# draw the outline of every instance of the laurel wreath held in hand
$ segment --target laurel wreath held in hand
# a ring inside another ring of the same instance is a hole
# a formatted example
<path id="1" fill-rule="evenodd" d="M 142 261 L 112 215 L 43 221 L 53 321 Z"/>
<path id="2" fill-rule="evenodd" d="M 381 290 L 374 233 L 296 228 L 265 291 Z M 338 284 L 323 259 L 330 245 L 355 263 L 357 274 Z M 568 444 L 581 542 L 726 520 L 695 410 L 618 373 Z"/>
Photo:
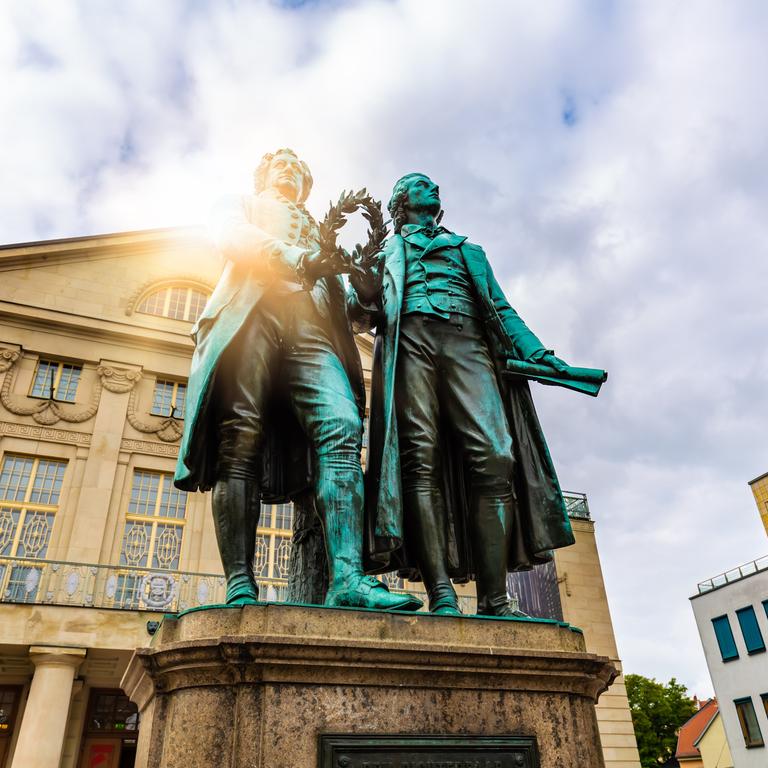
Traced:
<path id="1" fill-rule="evenodd" d="M 355 268 L 364 268 L 374 262 L 380 252 L 387 233 L 380 202 L 374 200 L 364 188 L 357 192 L 342 192 L 337 203 L 331 205 L 326 217 L 319 226 L 319 235 L 320 249 L 339 263 L 339 272 L 348 272 Z M 337 243 L 336 239 L 339 231 L 347 221 L 347 216 L 362 209 L 362 216 L 369 222 L 368 242 L 364 245 L 357 244 L 348 255 Z"/>

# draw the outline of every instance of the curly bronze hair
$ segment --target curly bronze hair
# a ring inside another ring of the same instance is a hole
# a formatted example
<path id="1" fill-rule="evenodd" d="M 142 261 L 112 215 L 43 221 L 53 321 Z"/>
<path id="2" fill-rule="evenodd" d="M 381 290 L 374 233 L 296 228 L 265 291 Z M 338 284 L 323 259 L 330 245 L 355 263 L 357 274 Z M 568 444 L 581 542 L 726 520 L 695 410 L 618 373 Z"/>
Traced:
<path id="1" fill-rule="evenodd" d="M 399 234 L 403 225 L 407 222 L 406 204 L 408 195 L 407 182 L 414 177 L 422 177 L 429 178 L 426 174 L 419 172 L 411 172 L 398 179 L 394 186 L 391 197 L 387 205 L 392 221 L 394 234 Z M 437 219 L 438 224 L 442 217 L 443 213 L 441 210 Z"/>
<path id="2" fill-rule="evenodd" d="M 305 162 L 299 159 L 295 151 L 289 148 L 281 148 L 272 153 L 265 154 L 254 172 L 254 190 L 257 195 L 266 188 L 266 179 L 270 164 L 276 155 L 283 154 L 289 155 L 296 159 L 300 166 L 302 171 L 302 192 L 301 199 L 297 201 L 300 204 L 305 202 L 311 190 L 313 183 L 313 179 L 308 166 Z"/>

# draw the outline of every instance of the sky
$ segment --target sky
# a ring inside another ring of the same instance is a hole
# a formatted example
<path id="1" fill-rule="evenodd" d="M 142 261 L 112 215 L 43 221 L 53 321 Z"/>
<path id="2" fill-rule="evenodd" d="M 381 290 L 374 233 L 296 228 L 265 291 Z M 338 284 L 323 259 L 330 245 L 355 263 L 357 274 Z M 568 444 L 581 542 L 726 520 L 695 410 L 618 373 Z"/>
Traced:
<path id="1" fill-rule="evenodd" d="M 365 187 L 385 201 L 397 176 L 416 169 L 440 183 L 446 226 L 484 247 L 509 300 L 544 343 L 572 364 L 605 368 L 611 376 L 597 399 L 538 385 L 533 392 L 564 489 L 588 493 L 620 655 L 627 671 L 667 680 L 673 676 L 701 696 L 712 690 L 688 599 L 699 581 L 766 554 L 768 546 L 747 481 L 768 470 L 768 348 L 765 342 L 768 323 L 768 100 L 766 96 L 768 5 L 760 0 L 654 0 L 632 1 L 400 0 L 277 2 L 130 1 L 117 3 L 11 0 L 0 12 L 0 242 L 7 243 L 157 227 L 203 224 L 218 196 L 249 191 L 253 169 L 264 152 L 290 145 L 309 163 L 316 181 L 308 206 L 319 217 L 342 189 Z"/>

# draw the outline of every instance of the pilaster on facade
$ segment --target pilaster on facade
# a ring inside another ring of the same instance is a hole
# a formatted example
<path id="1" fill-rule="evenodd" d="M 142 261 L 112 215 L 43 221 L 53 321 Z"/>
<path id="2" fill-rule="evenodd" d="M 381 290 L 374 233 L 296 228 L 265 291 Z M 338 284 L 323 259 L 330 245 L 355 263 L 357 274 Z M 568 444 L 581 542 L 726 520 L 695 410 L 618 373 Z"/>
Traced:
<path id="1" fill-rule="evenodd" d="M 75 519 L 66 559 L 76 562 L 98 562 L 106 531 L 110 502 L 112 498 L 122 436 L 127 416 L 130 393 L 141 377 L 141 369 L 135 366 L 102 360 L 97 369 L 102 384 L 101 395 L 93 426 L 91 448 L 85 463 Z"/>

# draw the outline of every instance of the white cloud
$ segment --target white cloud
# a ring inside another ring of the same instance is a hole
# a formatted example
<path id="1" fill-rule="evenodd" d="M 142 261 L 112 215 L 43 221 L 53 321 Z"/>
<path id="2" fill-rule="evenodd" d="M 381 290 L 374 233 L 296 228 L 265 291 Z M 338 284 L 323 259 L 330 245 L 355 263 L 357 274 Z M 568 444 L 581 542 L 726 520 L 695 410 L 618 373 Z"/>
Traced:
<path id="1" fill-rule="evenodd" d="M 217 195 L 246 188 L 262 151 L 292 145 L 309 160 L 317 183 L 310 204 L 319 215 L 342 188 L 366 186 L 385 201 L 396 176 L 419 167 L 442 184 L 447 224 L 484 245 L 514 304 L 542 338 L 570 361 L 609 368 L 611 377 L 598 401 L 540 388 L 535 393 L 565 486 L 590 494 L 619 644 L 626 669 L 665 678 L 675 675 L 702 693 L 707 677 L 687 599 L 699 580 L 765 552 L 766 546 L 745 481 L 768 468 L 768 448 L 761 432 L 768 406 L 766 330 L 768 105 L 764 97 L 768 8 L 761 2 L 546 3 L 375 0 L 284 9 L 273 3 L 21 3 L 0 14 L 0 170 L 0 240 L 7 242 L 202 221 Z"/>

